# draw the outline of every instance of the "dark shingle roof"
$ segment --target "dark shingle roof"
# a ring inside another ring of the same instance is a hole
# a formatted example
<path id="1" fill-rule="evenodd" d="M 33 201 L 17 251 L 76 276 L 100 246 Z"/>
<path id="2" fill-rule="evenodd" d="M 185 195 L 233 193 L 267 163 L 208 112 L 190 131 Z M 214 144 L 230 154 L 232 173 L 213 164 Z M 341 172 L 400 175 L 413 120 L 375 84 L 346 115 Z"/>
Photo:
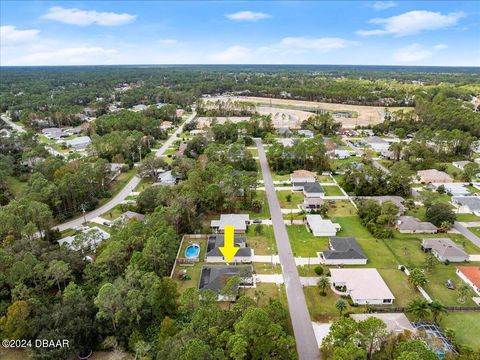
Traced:
<path id="1" fill-rule="evenodd" d="M 331 251 L 324 251 L 323 256 L 327 259 L 367 259 L 361 247 L 358 243 L 355 238 L 351 237 L 330 237 L 329 239 Z"/>
<path id="2" fill-rule="evenodd" d="M 219 265 L 216 266 L 204 266 L 201 273 L 199 286 L 199 290 L 205 290 L 209 289 L 217 293 L 221 291 L 228 281 L 230 277 L 235 276 L 252 278 L 253 268 L 251 265 L 237 266 L 233 266 Z"/>
<path id="3" fill-rule="evenodd" d="M 323 193 L 325 192 L 322 186 L 317 182 L 310 182 L 304 184 L 303 188 L 306 193 Z"/>
<path id="4" fill-rule="evenodd" d="M 224 234 L 214 234 L 210 235 L 209 234 L 207 247 L 206 256 L 222 256 L 219 247 L 224 246 Z M 235 256 L 239 256 L 242 257 L 247 256 L 251 256 L 251 248 L 246 247 L 246 236 L 241 236 L 236 234 L 234 238 L 234 245 L 239 248 Z"/>

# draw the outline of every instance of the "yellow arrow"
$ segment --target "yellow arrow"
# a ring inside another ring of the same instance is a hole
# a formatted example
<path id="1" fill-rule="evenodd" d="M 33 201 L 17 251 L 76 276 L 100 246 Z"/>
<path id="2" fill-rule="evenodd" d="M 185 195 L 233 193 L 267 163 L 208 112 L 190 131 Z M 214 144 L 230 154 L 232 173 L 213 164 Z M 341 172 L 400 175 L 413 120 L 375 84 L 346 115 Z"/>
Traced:
<path id="1" fill-rule="evenodd" d="M 226 225 L 224 228 L 224 246 L 219 248 L 225 259 L 228 264 L 233 258 L 237 252 L 239 248 L 234 246 L 234 226 L 230 225 Z"/>

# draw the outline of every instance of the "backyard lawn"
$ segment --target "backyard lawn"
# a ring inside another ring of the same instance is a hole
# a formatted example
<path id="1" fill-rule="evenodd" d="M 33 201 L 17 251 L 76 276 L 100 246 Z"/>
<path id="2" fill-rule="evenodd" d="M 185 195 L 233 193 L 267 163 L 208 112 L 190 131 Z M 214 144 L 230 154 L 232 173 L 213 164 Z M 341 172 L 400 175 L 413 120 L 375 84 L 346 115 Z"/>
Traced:
<path id="1" fill-rule="evenodd" d="M 338 217 L 342 217 L 353 216 L 355 215 L 357 210 L 355 208 L 350 201 L 346 200 L 330 200 L 328 201 L 329 207 L 328 216 L 333 218 Z"/>
<path id="2" fill-rule="evenodd" d="M 441 316 L 440 324 L 443 329 L 453 329 L 455 333 L 455 337 L 458 343 L 467 345 L 476 350 L 480 349 L 480 312 L 451 312 Z"/>
<path id="3" fill-rule="evenodd" d="M 290 225 L 292 226 L 287 226 L 287 230 L 289 237 L 292 250 L 294 256 L 309 257 L 317 257 L 317 252 L 321 252 L 323 250 L 328 249 L 328 237 L 315 237 L 308 231 L 304 225 Z"/>
<path id="4" fill-rule="evenodd" d="M 336 303 L 341 297 L 332 292 L 330 288 L 326 288 L 326 296 L 321 296 L 319 287 L 314 286 L 310 286 L 308 287 L 304 287 L 304 292 L 311 319 L 314 321 L 327 322 L 333 321 L 339 317 L 339 312 L 335 306 Z M 350 306 L 346 300 L 347 306 L 343 313 L 351 312 L 354 313 L 365 313 L 365 308 L 361 306 L 355 307 Z"/>
<path id="5" fill-rule="evenodd" d="M 273 227 L 268 225 L 260 225 L 262 230 L 260 235 L 255 234 L 255 227 L 259 225 L 253 224 L 248 227 L 246 235 L 249 246 L 254 249 L 254 255 L 269 255 L 277 253 L 275 240 L 273 232 Z"/>
<path id="6" fill-rule="evenodd" d="M 323 185 L 323 189 L 325 190 L 325 195 L 328 196 L 344 196 L 343 192 L 341 190 L 338 186 L 334 185 Z"/>
<path id="7" fill-rule="evenodd" d="M 333 181 L 331 177 L 327 175 L 318 175 L 317 178 L 317 182 L 322 183 L 333 183 Z"/>
<path id="8" fill-rule="evenodd" d="M 393 294 L 394 294 L 395 298 L 393 305 L 396 306 L 407 306 L 409 302 L 412 298 L 421 297 L 421 293 L 414 289 L 408 281 L 407 275 L 398 269 L 377 269 Z"/>
<path id="9" fill-rule="evenodd" d="M 304 198 L 303 192 L 297 191 L 294 192 L 290 190 L 280 190 L 276 192 L 280 205 L 281 208 L 297 208 L 297 206 L 303 202 Z M 292 196 L 291 197 L 290 202 L 286 200 L 288 195 Z"/>

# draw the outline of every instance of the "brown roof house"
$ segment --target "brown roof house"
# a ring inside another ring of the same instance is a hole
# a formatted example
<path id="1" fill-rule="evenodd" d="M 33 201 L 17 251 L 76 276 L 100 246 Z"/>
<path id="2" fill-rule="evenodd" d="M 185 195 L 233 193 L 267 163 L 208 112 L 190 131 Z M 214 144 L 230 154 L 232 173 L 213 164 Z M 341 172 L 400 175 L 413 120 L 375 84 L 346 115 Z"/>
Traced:
<path id="1" fill-rule="evenodd" d="M 429 222 L 422 222 L 418 219 L 412 216 L 400 216 L 397 220 L 397 228 L 400 233 L 438 233 L 438 228 L 434 225 Z"/>
<path id="2" fill-rule="evenodd" d="M 445 172 L 434 169 L 431 169 L 427 170 L 422 170 L 417 172 L 417 177 L 421 183 L 449 183 L 453 182 L 453 180 L 451 176 L 446 173 Z"/>

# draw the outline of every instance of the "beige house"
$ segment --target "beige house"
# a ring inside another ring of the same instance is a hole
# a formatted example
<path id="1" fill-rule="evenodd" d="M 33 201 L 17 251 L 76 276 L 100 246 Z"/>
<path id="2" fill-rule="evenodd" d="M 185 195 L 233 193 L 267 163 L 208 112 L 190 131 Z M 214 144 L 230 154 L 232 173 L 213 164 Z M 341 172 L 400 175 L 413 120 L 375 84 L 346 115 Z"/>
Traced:
<path id="1" fill-rule="evenodd" d="M 417 177 L 420 183 L 449 183 L 453 182 L 453 178 L 445 172 L 434 169 L 431 169 L 427 170 L 422 170 L 417 172 Z"/>

